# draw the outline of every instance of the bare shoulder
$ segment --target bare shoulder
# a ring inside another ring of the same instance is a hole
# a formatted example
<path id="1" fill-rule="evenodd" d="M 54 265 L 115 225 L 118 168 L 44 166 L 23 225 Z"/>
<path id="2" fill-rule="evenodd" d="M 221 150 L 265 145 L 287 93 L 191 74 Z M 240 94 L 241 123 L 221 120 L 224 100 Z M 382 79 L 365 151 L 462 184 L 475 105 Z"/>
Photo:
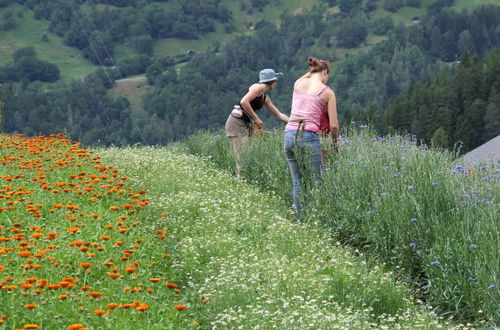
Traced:
<path id="1" fill-rule="evenodd" d="M 335 101 L 335 94 L 334 90 L 329 87 L 330 86 L 325 85 L 326 87 L 325 91 L 322 94 L 323 99 L 328 102 L 331 101 Z"/>
<path id="2" fill-rule="evenodd" d="M 255 92 L 259 92 L 257 93 L 262 94 L 265 89 L 265 85 L 264 84 L 254 83 L 249 87 L 249 91 Z"/>

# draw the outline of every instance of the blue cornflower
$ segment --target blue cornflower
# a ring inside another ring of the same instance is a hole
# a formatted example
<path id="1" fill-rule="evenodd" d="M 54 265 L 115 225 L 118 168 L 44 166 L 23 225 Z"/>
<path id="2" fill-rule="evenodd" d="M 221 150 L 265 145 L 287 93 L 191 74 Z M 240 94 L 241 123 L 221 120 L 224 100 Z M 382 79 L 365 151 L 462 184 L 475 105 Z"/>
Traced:
<path id="1" fill-rule="evenodd" d="M 371 138 L 372 143 L 373 142 L 376 142 L 378 140 L 375 138 Z"/>
<path id="2" fill-rule="evenodd" d="M 419 220 L 416 218 L 411 218 L 410 221 L 414 223 L 415 223 Z"/>
<path id="3" fill-rule="evenodd" d="M 456 164 L 455 169 L 459 170 L 463 169 L 463 166 L 461 165 L 457 165 Z"/>
<path id="4" fill-rule="evenodd" d="M 435 181 L 433 183 L 432 181 L 432 186 L 436 186 L 440 184 L 439 182 Z"/>
<path id="5" fill-rule="evenodd" d="M 451 170 L 451 173 L 455 173 L 459 172 L 455 169 Z"/>
<path id="6" fill-rule="evenodd" d="M 483 178 L 483 181 L 489 181 L 490 180 L 489 176 L 483 176 L 482 180 Z"/>
<path id="7" fill-rule="evenodd" d="M 467 198 L 470 196 L 466 193 L 465 192 L 462 196 L 464 197 L 462 198 Z"/>
<path id="8" fill-rule="evenodd" d="M 488 284 L 488 289 L 492 289 L 496 288 L 496 285 L 494 284 L 490 284 L 489 286 Z"/>
<path id="9" fill-rule="evenodd" d="M 411 248 L 415 248 L 416 247 L 416 243 L 412 242 L 409 244 L 410 249 Z"/>
<path id="10" fill-rule="evenodd" d="M 479 192 L 475 190 L 471 191 L 472 196 L 473 195 L 475 195 L 479 194 Z"/>
<path id="11" fill-rule="evenodd" d="M 429 264 L 432 266 L 434 266 L 439 265 L 439 261 L 433 261 Z"/>
<path id="12" fill-rule="evenodd" d="M 414 187 L 411 185 L 410 185 L 406 188 L 409 190 L 414 190 Z"/>
<path id="13" fill-rule="evenodd" d="M 472 276 L 468 276 L 467 281 L 470 282 L 474 281 L 474 278 Z"/>
<path id="14" fill-rule="evenodd" d="M 472 248 L 476 248 L 479 247 L 475 244 L 470 244 L 470 247 Z"/>

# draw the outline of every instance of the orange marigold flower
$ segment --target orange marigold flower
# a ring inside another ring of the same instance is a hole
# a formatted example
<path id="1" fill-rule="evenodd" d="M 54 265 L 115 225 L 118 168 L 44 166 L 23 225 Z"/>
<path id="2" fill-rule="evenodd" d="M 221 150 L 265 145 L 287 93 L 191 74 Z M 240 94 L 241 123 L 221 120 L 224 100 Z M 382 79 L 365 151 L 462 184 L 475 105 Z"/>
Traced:
<path id="1" fill-rule="evenodd" d="M 99 292 L 89 292 L 88 295 L 94 298 L 97 298 L 101 296 L 103 294 Z"/>
<path id="2" fill-rule="evenodd" d="M 90 217 L 93 218 L 98 218 L 99 216 L 99 214 L 91 214 Z"/>
<path id="3" fill-rule="evenodd" d="M 46 238 L 52 240 L 56 239 L 58 236 L 59 235 L 55 232 L 50 232 L 52 233 L 47 233 Z"/>
<path id="4" fill-rule="evenodd" d="M 116 211 L 120 209 L 118 206 L 110 206 L 108 209 L 112 211 Z"/>
<path id="5" fill-rule="evenodd" d="M 112 237 L 110 236 L 102 235 L 104 236 L 100 236 L 100 239 L 104 240 L 108 240 Z"/>
<path id="6" fill-rule="evenodd" d="M 173 307 L 175 308 L 173 309 L 180 310 L 178 311 L 183 310 L 187 308 L 187 305 L 177 305 Z"/>
<path id="7" fill-rule="evenodd" d="M 126 268 L 125 271 L 129 273 L 133 273 L 138 269 L 131 267 L 130 268 Z"/>
<path id="8" fill-rule="evenodd" d="M 114 309 L 118 307 L 119 305 L 115 303 L 111 303 L 107 304 L 107 307 L 110 309 Z"/>
<path id="9" fill-rule="evenodd" d="M 90 263 L 80 263 L 79 266 L 85 269 L 87 269 L 91 267 L 93 265 Z"/>
<path id="10" fill-rule="evenodd" d="M 62 294 L 58 295 L 58 298 L 62 300 L 64 300 L 68 298 L 68 295 L 66 294 Z"/>
<path id="11" fill-rule="evenodd" d="M 117 279 L 118 278 L 122 276 L 118 273 L 109 273 L 108 276 L 113 279 Z"/>
<path id="12" fill-rule="evenodd" d="M 35 324 L 25 324 L 23 328 L 26 329 L 40 329 L 41 327 L 39 325 Z"/>
<path id="13" fill-rule="evenodd" d="M 19 254 L 19 256 L 26 258 L 30 256 L 31 256 L 31 252 L 25 251 L 20 251 Z"/>
<path id="14" fill-rule="evenodd" d="M 170 288 L 178 288 L 178 286 L 176 284 L 172 283 L 167 283 L 166 286 Z"/>
<path id="15" fill-rule="evenodd" d="M 69 325 L 67 329 L 70 330 L 80 330 L 84 328 L 84 325 L 80 324 L 73 324 Z"/>
<path id="16" fill-rule="evenodd" d="M 207 303 L 211 300 L 207 298 L 200 301 L 202 303 Z"/>
<path id="17" fill-rule="evenodd" d="M 67 229 L 67 231 L 71 233 L 75 233 L 80 231 L 80 229 L 78 227 L 74 226 Z"/>
<path id="18" fill-rule="evenodd" d="M 32 310 L 30 309 L 34 309 L 38 306 L 34 303 L 30 303 L 32 304 L 26 304 L 25 303 L 24 308 L 28 309 Z"/>
<path id="19" fill-rule="evenodd" d="M 107 311 L 101 310 L 95 310 L 92 312 L 96 315 L 100 316 L 107 313 L 105 312 Z"/>
<path id="20" fill-rule="evenodd" d="M 150 278 L 149 281 L 153 283 L 156 283 L 160 281 L 160 279 L 158 278 Z"/>
<path id="21" fill-rule="evenodd" d="M 150 307 L 146 304 L 141 304 L 135 308 L 137 309 L 135 310 L 141 311 L 145 311 Z"/>
<path id="22" fill-rule="evenodd" d="M 122 304 L 120 307 L 123 309 L 134 308 L 135 306 L 135 304 Z"/>
<path id="23" fill-rule="evenodd" d="M 82 285 L 81 290 L 86 291 L 90 290 L 92 288 L 89 286 L 83 286 Z"/>
<path id="24" fill-rule="evenodd" d="M 26 282 L 30 283 L 34 283 L 38 280 L 37 279 L 36 277 L 29 277 L 31 278 L 27 278 L 26 281 Z"/>

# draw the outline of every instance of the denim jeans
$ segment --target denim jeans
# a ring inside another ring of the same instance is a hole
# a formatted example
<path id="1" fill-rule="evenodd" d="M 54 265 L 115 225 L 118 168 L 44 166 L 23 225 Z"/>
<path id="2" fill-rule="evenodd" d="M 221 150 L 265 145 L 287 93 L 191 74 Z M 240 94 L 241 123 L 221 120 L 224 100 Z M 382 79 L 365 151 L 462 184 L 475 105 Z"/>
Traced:
<path id="1" fill-rule="evenodd" d="M 320 175 L 322 159 L 319 136 L 315 132 L 304 130 L 292 130 L 285 132 L 284 140 L 284 150 L 292 178 L 292 200 L 293 206 L 296 210 L 297 219 L 300 219 L 303 201 L 302 203 L 303 198 L 301 192 L 301 186 L 304 180 L 306 190 L 312 188 L 311 182 L 315 186 L 319 185 L 321 181 Z"/>

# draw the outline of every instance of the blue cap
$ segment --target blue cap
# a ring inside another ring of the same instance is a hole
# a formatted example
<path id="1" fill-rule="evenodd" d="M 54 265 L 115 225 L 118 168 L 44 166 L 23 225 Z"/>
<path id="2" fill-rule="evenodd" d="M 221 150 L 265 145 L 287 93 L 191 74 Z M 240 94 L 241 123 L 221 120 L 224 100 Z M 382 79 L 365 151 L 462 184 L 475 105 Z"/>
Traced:
<path id="1" fill-rule="evenodd" d="M 279 75 L 283 75 L 284 74 L 280 72 L 276 73 L 273 69 L 263 69 L 265 70 L 261 70 L 259 74 L 259 83 L 264 83 L 273 81 L 277 80 Z"/>

